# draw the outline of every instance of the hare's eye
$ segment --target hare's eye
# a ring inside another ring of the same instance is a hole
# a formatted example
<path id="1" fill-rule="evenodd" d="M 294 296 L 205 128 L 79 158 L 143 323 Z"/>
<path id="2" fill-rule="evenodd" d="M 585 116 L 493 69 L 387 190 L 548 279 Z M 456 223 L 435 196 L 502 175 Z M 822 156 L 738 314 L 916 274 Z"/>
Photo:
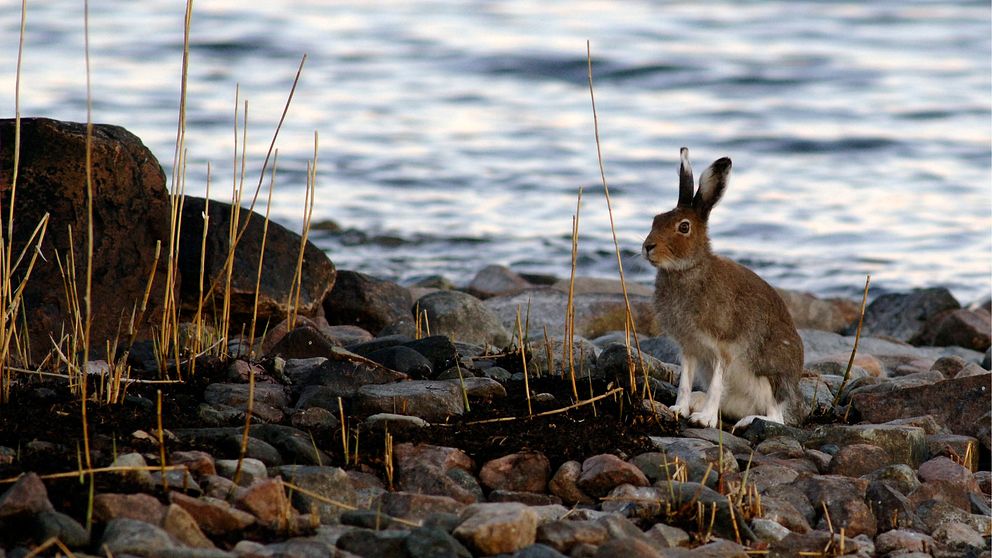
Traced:
<path id="1" fill-rule="evenodd" d="M 689 220 L 684 220 L 678 223 L 677 229 L 679 233 L 685 235 L 689 234 L 691 227 Z"/>

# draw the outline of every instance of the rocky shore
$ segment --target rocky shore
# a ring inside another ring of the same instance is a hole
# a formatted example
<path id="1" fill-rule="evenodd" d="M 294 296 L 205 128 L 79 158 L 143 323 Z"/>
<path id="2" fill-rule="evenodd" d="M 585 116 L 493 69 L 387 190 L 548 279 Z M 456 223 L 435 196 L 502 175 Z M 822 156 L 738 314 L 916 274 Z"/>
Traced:
<path id="1" fill-rule="evenodd" d="M 300 240 L 290 231 L 268 244 L 256 242 L 260 223 L 239 253 L 232 316 L 241 317 L 258 305 L 268 324 L 255 340 L 233 333 L 226 341 L 232 357 L 199 355 L 195 374 L 163 385 L 147 339 L 129 346 L 130 382 L 121 403 L 88 405 L 89 457 L 82 452 L 82 408 L 64 378 L 18 373 L 0 415 L 0 555 L 255 557 L 551 557 L 940 556 L 988 556 L 992 531 L 992 377 L 990 359 L 990 299 L 964 306 L 942 287 L 877 296 L 868 307 L 849 379 L 844 381 L 860 310 L 857 302 L 782 291 L 804 341 L 803 422 L 789 426 L 757 421 L 744 431 L 696 428 L 671 414 L 680 364 L 678 347 L 654 324 L 649 286 L 626 286 L 636 336 L 627 344 L 627 308 L 619 281 L 583 278 L 569 282 L 521 276 L 499 265 L 483 268 L 470 284 L 455 286 L 439 277 L 404 286 L 349 270 L 337 270 L 322 253 L 306 251 L 301 315 L 292 327 L 284 316 L 287 269 Z M 262 253 L 292 255 L 265 274 L 261 303 L 254 303 L 255 268 Z M 187 227 L 209 213 L 211 226 L 224 231 L 225 211 L 214 214 L 193 200 Z M 223 241 L 210 238 L 208 278 L 222 272 Z M 99 355 L 88 366 L 95 390 L 114 355 Z M 145 239 L 109 233 L 118 248 L 102 254 L 109 259 L 127 256 L 126 242 Z M 186 244 L 182 265 L 202 261 L 199 242 Z M 120 312 L 106 300 L 131 296 L 121 284 L 105 301 L 108 316 Z M 128 263 L 147 277 L 155 263 L 133 258 Z M 198 288 L 176 288 L 185 309 Z M 146 193 L 160 176 L 137 177 Z M 183 364 L 171 363 L 172 378 L 183 372 Z M 8 169 L 0 152 L 0 179 Z M 127 140 L 109 133 L 108 143 Z M 31 184 L 30 165 L 21 178 Z"/>

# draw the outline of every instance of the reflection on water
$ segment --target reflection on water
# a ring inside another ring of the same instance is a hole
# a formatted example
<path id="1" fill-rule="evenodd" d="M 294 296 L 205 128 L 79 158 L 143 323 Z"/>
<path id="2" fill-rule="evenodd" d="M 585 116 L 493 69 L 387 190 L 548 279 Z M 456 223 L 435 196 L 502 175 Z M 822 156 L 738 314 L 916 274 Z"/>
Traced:
<path id="1" fill-rule="evenodd" d="M 735 159 L 731 190 L 713 215 L 714 246 L 780 285 L 825 294 L 857 295 L 869 271 L 878 291 L 944 284 L 966 301 L 988 294 L 992 248 L 990 177 L 990 7 L 988 3 L 812 2 L 693 3 L 576 1 L 472 3 L 273 0 L 256 6 L 228 0 L 195 4 L 189 94 L 189 192 L 203 194 L 207 161 L 213 164 L 214 192 L 229 189 L 233 173 L 233 128 L 235 85 L 249 102 L 249 176 L 256 176 L 302 54 L 309 57 L 282 134 L 274 216 L 294 228 L 301 222 L 303 190 L 314 130 L 321 132 L 316 219 L 333 219 L 347 232 L 314 232 L 313 237 L 338 265 L 405 281 L 437 273 L 463 283 L 486 263 L 504 263 L 522 271 L 566 276 L 577 190 L 584 187 L 580 244 L 580 274 L 615 277 L 616 262 L 598 168 L 586 79 L 585 41 L 591 40 L 603 150 L 626 272 L 638 281 L 650 281 L 653 272 L 636 254 L 654 213 L 673 206 L 678 147 L 690 146 L 698 169 L 723 154 Z M 124 126 L 143 138 L 167 168 L 171 163 L 178 106 L 183 13 L 175 1 L 91 3 L 94 118 Z M 85 120 L 81 2 L 29 3 L 22 89 L 22 114 Z M 0 114 L 11 116 L 19 10 L 9 0 L 0 17 Z"/>

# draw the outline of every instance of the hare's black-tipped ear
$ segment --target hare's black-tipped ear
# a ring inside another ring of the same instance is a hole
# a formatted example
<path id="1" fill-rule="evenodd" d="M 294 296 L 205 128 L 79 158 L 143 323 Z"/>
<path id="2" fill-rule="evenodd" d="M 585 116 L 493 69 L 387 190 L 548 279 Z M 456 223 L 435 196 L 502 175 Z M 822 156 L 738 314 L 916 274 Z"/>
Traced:
<path id="1" fill-rule="evenodd" d="M 689 159 L 688 149 L 685 147 L 680 148 L 680 155 L 681 163 L 679 173 L 680 181 L 679 192 L 678 207 L 691 207 L 693 203 L 694 182 L 693 171 Z"/>
<path id="2" fill-rule="evenodd" d="M 699 187 L 692 204 L 703 221 L 707 220 L 710 212 L 723 195 L 726 189 L 732 164 L 729 158 L 724 157 L 711 164 L 700 176 Z"/>

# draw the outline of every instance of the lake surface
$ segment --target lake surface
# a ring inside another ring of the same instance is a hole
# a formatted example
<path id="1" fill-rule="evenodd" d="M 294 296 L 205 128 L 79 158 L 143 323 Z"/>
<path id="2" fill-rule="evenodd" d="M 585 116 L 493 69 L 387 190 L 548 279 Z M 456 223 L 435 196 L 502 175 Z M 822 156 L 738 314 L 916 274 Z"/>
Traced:
<path id="1" fill-rule="evenodd" d="M 599 170 L 587 79 L 586 40 L 590 41 L 603 156 L 625 273 L 634 280 L 650 283 L 654 272 L 638 254 L 654 214 L 672 208 L 676 200 L 678 149 L 689 146 L 697 173 L 721 155 L 735 160 L 729 191 L 710 218 L 714 249 L 747 264 L 776 285 L 826 295 L 859 296 L 866 273 L 872 273 L 875 294 L 921 286 L 946 285 L 966 304 L 992 290 L 992 11 L 988 2 L 676 2 L 522 1 L 488 2 L 271 0 L 263 3 L 205 0 L 194 4 L 189 75 L 186 193 L 203 195 L 210 162 L 212 198 L 229 199 L 235 171 L 235 88 L 248 104 L 246 187 L 252 191 L 302 55 L 308 58 L 282 130 L 272 216 L 294 230 L 302 225 L 307 166 L 319 131 L 314 221 L 333 220 L 342 232 L 313 231 L 311 237 L 340 266 L 407 283 L 436 273 L 463 285 L 487 263 L 502 263 L 518 271 L 567 277 L 570 269 L 572 220 L 580 187 L 584 189 L 579 220 L 579 275 L 617 277 L 617 260 Z M 176 143 L 184 12 L 176 0 L 90 1 L 93 120 L 122 125 L 143 139 L 170 173 Z M 87 119 L 82 1 L 28 2 L 20 113 L 79 121 Z M 12 117 L 20 2 L 0 0 L 0 116 Z"/>

